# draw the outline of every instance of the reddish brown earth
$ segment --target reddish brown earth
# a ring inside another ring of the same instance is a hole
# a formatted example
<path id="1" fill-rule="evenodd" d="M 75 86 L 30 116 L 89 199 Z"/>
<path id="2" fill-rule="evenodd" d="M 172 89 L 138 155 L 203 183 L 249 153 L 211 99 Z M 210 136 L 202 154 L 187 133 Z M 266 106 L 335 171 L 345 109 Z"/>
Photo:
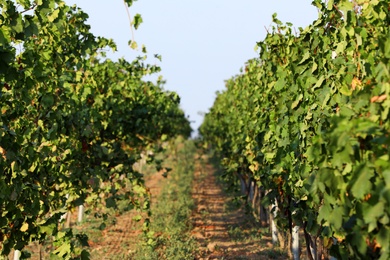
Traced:
<path id="1" fill-rule="evenodd" d="M 138 213 L 134 212 L 128 212 L 124 214 L 117 216 L 115 225 L 110 226 L 101 232 L 101 238 L 95 243 L 91 241 L 90 243 L 90 250 L 92 259 L 105 259 L 109 260 L 120 259 L 129 259 L 129 255 L 133 252 L 137 246 L 141 241 L 142 228 L 142 223 L 136 222 L 132 219 Z M 162 172 L 158 172 L 146 178 L 145 186 L 149 189 L 151 196 L 151 203 L 154 203 L 160 193 L 166 178 L 162 177 Z"/>
<path id="2" fill-rule="evenodd" d="M 215 170 L 211 164 L 207 163 L 207 158 L 203 156 L 200 160 L 196 160 L 195 179 L 194 177 L 192 194 L 195 206 L 192 216 L 193 229 L 192 234 L 196 239 L 199 246 L 198 254 L 192 258 L 196 260 L 217 259 L 287 259 L 286 254 L 281 254 L 279 250 L 272 247 L 271 240 L 267 229 L 261 227 L 250 215 L 246 215 L 243 208 L 232 207 L 232 197 L 226 194 L 214 175 Z M 80 226 L 76 226 L 76 211 L 72 216 L 72 224 L 75 228 L 89 231 L 91 259 L 105 259 L 109 260 L 120 259 L 129 259 L 140 240 L 141 224 L 134 221 L 135 212 L 126 212 L 116 217 L 115 223 L 102 230 L 92 227 L 91 222 L 86 222 Z M 161 173 L 156 173 L 149 176 L 146 181 L 146 185 L 150 190 L 153 203 L 160 193 L 165 181 Z M 38 246 L 31 245 L 28 249 L 33 253 L 31 259 L 40 259 Z M 50 248 L 41 247 L 42 259 L 49 259 Z"/>
<path id="3" fill-rule="evenodd" d="M 196 207 L 193 213 L 193 229 L 192 233 L 196 238 L 199 244 L 199 254 L 194 258 L 199 260 L 214 259 L 286 259 L 286 256 L 281 254 L 279 250 L 274 250 L 267 230 L 263 228 L 254 220 L 252 216 L 245 214 L 243 208 L 232 208 L 231 203 L 232 198 L 226 194 L 216 180 L 214 174 L 215 170 L 211 164 L 206 163 L 197 167 L 193 187 L 193 197 Z M 204 156 L 203 161 L 208 160 Z"/>
<path id="4" fill-rule="evenodd" d="M 142 232 L 142 223 L 134 221 L 133 218 L 139 213 L 132 211 L 126 212 L 120 215 L 116 215 L 114 224 L 108 226 L 103 230 L 96 228 L 96 223 L 86 222 L 79 226 L 77 226 L 77 211 L 72 213 L 71 220 L 71 226 L 78 230 L 82 230 L 88 234 L 89 240 L 89 251 L 92 259 L 101 260 L 99 259 L 112 260 L 116 259 L 120 260 L 129 259 L 129 255 L 136 249 L 138 243 L 142 241 L 140 239 Z M 145 181 L 146 185 L 149 189 L 151 194 L 152 203 L 154 202 L 160 193 L 162 187 L 166 179 L 162 176 L 162 172 L 158 172 L 147 177 Z M 27 249 L 31 254 L 31 260 L 49 259 L 50 251 L 52 250 L 50 246 L 39 246 L 35 244 L 31 244 Z M 9 259 L 13 259 L 13 254 L 11 254 Z"/>

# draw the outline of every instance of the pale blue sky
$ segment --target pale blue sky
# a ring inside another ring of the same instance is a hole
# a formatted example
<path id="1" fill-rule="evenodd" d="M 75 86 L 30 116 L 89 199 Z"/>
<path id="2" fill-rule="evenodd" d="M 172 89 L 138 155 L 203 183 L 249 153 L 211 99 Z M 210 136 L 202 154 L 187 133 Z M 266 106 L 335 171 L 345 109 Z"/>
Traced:
<path id="1" fill-rule="evenodd" d="M 293 23 L 295 27 L 305 27 L 313 22 L 318 16 L 317 9 L 311 5 L 311 0 L 270 0 L 266 1 L 258 0 L 199 0 L 195 1 L 183 0 L 137 0 L 129 10 L 133 16 L 137 13 L 141 14 L 144 21 L 135 33 L 135 39 L 139 45 L 145 44 L 151 58 L 155 54 L 162 55 L 162 63 L 150 58 L 149 63 L 158 63 L 162 69 L 161 74 L 167 82 L 164 89 L 176 91 L 181 96 L 181 106 L 193 122 L 192 126 L 195 131 L 202 122 L 203 118 L 199 113 L 207 112 L 214 102 L 216 90 L 224 90 L 224 81 L 239 73 L 247 60 L 257 56 L 254 48 L 257 42 L 263 40 L 266 34 L 266 28 L 271 24 L 272 14 L 276 12 L 280 21 Z M 129 22 L 123 0 L 64 0 L 69 5 L 76 4 L 89 14 L 88 22 L 92 27 L 92 31 L 95 35 L 114 39 L 118 46 L 118 53 L 109 53 L 109 57 L 113 59 L 123 57 L 130 60 L 141 54 L 129 48 L 127 44 L 131 37 Z"/>

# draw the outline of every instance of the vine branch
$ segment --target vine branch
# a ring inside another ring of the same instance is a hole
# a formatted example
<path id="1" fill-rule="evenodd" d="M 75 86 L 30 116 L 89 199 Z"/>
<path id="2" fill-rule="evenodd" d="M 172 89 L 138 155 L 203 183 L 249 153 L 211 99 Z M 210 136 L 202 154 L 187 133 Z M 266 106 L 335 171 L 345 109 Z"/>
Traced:
<path id="1" fill-rule="evenodd" d="M 133 43 L 135 40 L 134 31 L 131 24 L 131 17 L 128 6 L 127 5 L 125 0 L 123 0 L 123 2 L 125 6 L 126 11 L 128 16 L 130 27 L 130 29 Z"/>

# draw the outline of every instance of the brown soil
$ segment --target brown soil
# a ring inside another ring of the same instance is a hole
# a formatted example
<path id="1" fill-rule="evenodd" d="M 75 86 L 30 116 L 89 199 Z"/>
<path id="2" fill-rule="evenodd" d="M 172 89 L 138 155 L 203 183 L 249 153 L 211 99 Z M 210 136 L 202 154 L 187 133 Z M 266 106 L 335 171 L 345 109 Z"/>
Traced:
<path id="1" fill-rule="evenodd" d="M 231 202 L 232 196 L 224 193 L 222 186 L 218 184 L 214 175 L 215 170 L 211 164 L 207 163 L 207 158 L 203 156 L 201 160 L 197 160 L 192 195 L 196 206 L 192 216 L 193 227 L 192 234 L 197 240 L 199 247 L 198 254 L 193 258 L 197 260 L 219 259 L 287 259 L 286 255 L 280 253 L 279 249 L 273 249 L 268 231 L 260 226 L 250 215 L 246 215 L 243 208 L 233 208 Z M 140 241 L 141 228 L 142 224 L 134 221 L 135 212 L 131 211 L 116 216 L 115 224 L 107 226 L 105 230 L 91 229 L 92 224 L 87 222 L 80 226 L 76 226 L 76 211 L 72 216 L 72 225 L 76 228 L 89 229 L 91 259 L 105 259 L 109 260 L 120 259 L 128 259 Z M 156 200 L 166 180 L 161 172 L 150 175 L 146 180 L 146 185 L 150 190 L 152 197 L 152 203 Z M 28 251 L 33 252 L 32 259 L 39 259 L 39 251 L 38 246 L 30 246 Z M 50 248 L 43 248 L 41 250 L 42 259 L 48 259 Z"/>
<path id="2" fill-rule="evenodd" d="M 89 238 L 89 250 L 92 260 L 96 259 L 97 260 L 103 259 L 107 260 L 122 259 L 120 260 L 128 259 L 137 246 L 137 244 L 141 242 L 142 226 L 142 222 L 137 222 L 133 220 L 134 216 L 138 215 L 138 213 L 133 211 L 126 212 L 120 215 L 115 216 L 115 221 L 113 225 L 108 225 L 104 230 L 100 230 L 97 228 L 92 228 L 93 224 L 87 222 L 77 227 L 77 211 L 73 211 L 71 217 L 71 226 L 76 229 L 82 230 L 88 234 Z M 163 172 L 157 172 L 146 177 L 145 183 L 151 194 L 151 203 L 154 202 L 160 193 L 166 179 L 162 176 Z M 50 245 L 40 247 L 35 243 L 26 248 L 31 254 L 31 260 L 49 259 L 49 254 L 52 249 Z M 11 253 L 8 259 L 13 259 L 13 253 Z"/>
<path id="3" fill-rule="evenodd" d="M 101 232 L 102 236 L 97 243 L 89 242 L 92 259 L 105 259 L 109 260 L 120 259 L 128 259 L 127 255 L 131 255 L 137 246 L 137 244 L 142 242 L 141 238 L 142 230 L 142 222 L 136 222 L 132 219 L 138 213 L 131 211 L 116 217 L 116 221 L 115 225 L 110 226 Z M 158 172 L 146 178 L 145 183 L 151 194 L 151 203 L 154 203 L 161 191 L 165 179 L 162 175 L 162 172 Z"/>
<path id="4" fill-rule="evenodd" d="M 218 184 L 214 175 L 215 170 L 211 164 L 206 163 L 203 166 L 199 164 L 196 170 L 193 188 L 193 198 L 196 206 L 192 218 L 194 227 L 192 233 L 199 243 L 199 254 L 194 258 L 199 260 L 214 259 L 286 259 L 286 256 L 277 249 L 273 249 L 270 237 L 267 230 L 263 228 L 256 222 L 252 216 L 245 213 L 242 207 L 237 209 L 231 206 L 232 202 L 232 197 L 223 192 L 223 188 Z M 208 160 L 204 156 L 203 161 Z"/>

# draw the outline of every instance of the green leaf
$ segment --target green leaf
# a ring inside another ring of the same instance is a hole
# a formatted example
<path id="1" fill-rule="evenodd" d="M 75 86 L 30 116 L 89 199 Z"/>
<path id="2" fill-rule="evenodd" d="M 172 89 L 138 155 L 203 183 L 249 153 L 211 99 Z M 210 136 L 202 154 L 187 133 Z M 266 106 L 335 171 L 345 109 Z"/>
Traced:
<path id="1" fill-rule="evenodd" d="M 20 231 L 25 232 L 28 230 L 29 226 L 30 225 L 26 222 L 25 221 L 21 227 L 20 226 Z"/>
<path id="2" fill-rule="evenodd" d="M 316 89 L 317 88 L 321 87 L 321 86 L 325 79 L 324 75 L 321 75 L 319 79 L 318 79 L 316 83 L 312 88 L 312 90 Z"/>
<path id="3" fill-rule="evenodd" d="M 135 0 L 125 0 L 125 1 L 129 7 L 131 7 L 134 1 Z"/>
<path id="4" fill-rule="evenodd" d="M 300 94 L 296 100 L 292 103 L 291 108 L 291 109 L 295 109 L 303 99 L 303 94 Z"/>
<path id="5" fill-rule="evenodd" d="M 81 260 L 90 260 L 90 253 L 86 250 L 82 250 L 81 254 L 80 255 Z"/>
<path id="6" fill-rule="evenodd" d="M 135 185 L 133 188 L 134 192 L 138 194 L 146 194 L 146 190 L 145 187 L 144 187 L 140 185 Z"/>
<path id="7" fill-rule="evenodd" d="M 48 17 L 48 21 L 50 22 L 54 22 L 55 19 L 57 19 L 60 11 L 60 9 L 57 9 L 53 11 Z"/>
<path id="8" fill-rule="evenodd" d="M 348 85 L 344 84 L 340 87 L 342 88 L 339 88 L 340 93 L 347 96 L 351 96 L 352 94 L 352 90 Z"/>
<path id="9" fill-rule="evenodd" d="M 363 199 L 365 195 L 369 193 L 371 191 L 372 187 L 372 182 L 371 184 L 370 179 L 372 176 L 372 170 L 364 166 L 361 166 L 357 168 L 357 170 L 353 173 L 355 177 L 351 188 L 351 192 L 354 197 L 361 199 Z"/>
<path id="10" fill-rule="evenodd" d="M 14 18 L 11 23 L 12 24 L 11 28 L 17 33 L 22 33 L 23 31 L 23 21 L 21 15 L 18 15 L 15 20 Z"/>
<path id="11" fill-rule="evenodd" d="M 147 53 L 147 50 L 145 46 L 143 44 L 142 47 L 142 51 L 143 53 Z"/>
<path id="12" fill-rule="evenodd" d="M 344 171 L 343 169 L 342 175 L 345 175 L 351 172 L 352 170 L 352 164 L 351 163 L 347 163 L 345 166 Z"/>
<path id="13" fill-rule="evenodd" d="M 48 95 L 44 95 L 42 98 L 42 105 L 46 108 L 52 107 L 54 104 L 54 96 L 50 94 L 46 94 Z"/>
<path id="14" fill-rule="evenodd" d="M 334 1 L 335 0 L 328 0 L 327 8 L 328 10 L 332 10 L 333 9 Z"/>
<path id="15" fill-rule="evenodd" d="M 136 50 L 138 47 L 138 45 L 136 41 L 129 41 L 129 45 L 132 49 Z"/>
<path id="16" fill-rule="evenodd" d="M 116 202 L 114 198 L 112 197 L 110 197 L 105 200 L 106 204 L 106 207 L 109 208 L 115 208 L 116 206 Z"/>
<path id="17" fill-rule="evenodd" d="M 8 32 L 5 31 L 5 27 L 4 30 L 1 26 L 0 29 L 0 46 L 3 45 L 7 45 L 9 43 L 10 39 L 10 36 L 9 38 Z"/>
<path id="18" fill-rule="evenodd" d="M 302 58 L 302 60 L 297 64 L 299 65 L 303 63 L 311 57 L 311 55 L 309 51 L 307 51 Z"/>
<path id="19" fill-rule="evenodd" d="M 358 252 L 363 255 L 365 255 L 367 251 L 366 237 L 360 233 L 356 234 L 353 235 L 351 239 L 351 244 L 354 244 L 357 248 Z"/>
<path id="20" fill-rule="evenodd" d="M 315 62 L 313 62 L 313 64 L 311 72 L 313 73 L 317 70 L 318 66 L 319 65 Z"/>
<path id="21" fill-rule="evenodd" d="M 104 230 L 107 226 L 104 222 L 100 224 L 99 229 L 100 230 Z"/>
<path id="22" fill-rule="evenodd" d="M 344 211 L 342 207 L 340 206 L 335 206 L 335 208 L 334 208 L 329 216 L 329 222 L 335 230 L 340 230 L 342 227 L 343 220 L 342 216 L 344 216 Z"/>
<path id="23" fill-rule="evenodd" d="M 44 234 L 45 232 L 48 235 L 52 235 L 54 231 L 57 227 L 57 224 L 55 223 L 50 223 L 42 225 L 39 227 L 40 233 Z"/>
<path id="24" fill-rule="evenodd" d="M 88 95 L 92 94 L 92 90 L 91 87 L 87 86 L 85 88 L 84 86 L 83 93 L 83 97 L 87 97 Z"/>
<path id="25" fill-rule="evenodd" d="M 382 256 L 389 256 L 390 252 L 389 251 L 388 245 L 390 245 L 390 229 L 387 225 L 386 227 L 382 227 L 376 237 L 377 241 L 382 247 L 382 255 L 380 259 L 385 259 L 387 258 L 382 258 Z"/>
<path id="26" fill-rule="evenodd" d="M 335 50 L 337 54 L 340 54 L 344 52 L 348 43 L 345 41 L 341 41 L 343 42 L 339 42 L 337 45 L 336 50 Z"/>
<path id="27" fill-rule="evenodd" d="M 362 37 L 358 34 L 356 34 L 356 36 L 357 46 L 361 46 L 363 43 Z"/>
<path id="28" fill-rule="evenodd" d="M 55 250 L 54 250 L 53 254 L 54 254 L 60 257 L 64 257 L 66 255 L 71 255 L 71 247 L 70 242 L 64 242 L 64 243 Z"/>
<path id="29" fill-rule="evenodd" d="M 275 158 L 276 154 L 277 153 L 266 153 L 265 156 L 266 160 L 269 161 L 273 160 Z"/>
<path id="30" fill-rule="evenodd" d="M 135 29 L 139 29 L 138 28 L 143 21 L 141 16 L 140 14 L 136 14 L 134 17 L 134 19 L 132 23 L 133 24 Z"/>
<path id="31" fill-rule="evenodd" d="M 332 209 L 330 205 L 331 204 L 325 203 L 319 208 L 318 221 L 319 223 L 323 223 L 328 224 L 324 226 L 328 226 L 329 221 L 329 217 L 331 214 Z"/>
<path id="32" fill-rule="evenodd" d="M 281 78 L 277 81 L 276 82 L 274 87 L 275 89 L 275 91 L 280 91 L 285 86 L 286 82 L 284 78 Z"/>
<path id="33" fill-rule="evenodd" d="M 141 219 L 142 221 L 142 216 L 141 215 L 137 215 L 133 217 L 133 220 L 139 222 Z"/>
<path id="34" fill-rule="evenodd" d="M 366 204 L 363 211 L 364 212 L 363 217 L 364 220 L 366 224 L 370 225 L 369 226 L 368 232 L 372 232 L 373 230 L 377 228 L 377 223 L 379 219 L 379 218 L 383 216 L 385 212 L 384 211 L 385 206 L 383 202 L 379 201 L 379 202 L 374 205 L 375 206 L 369 205 L 367 202 Z"/>
<path id="35" fill-rule="evenodd" d="M 385 169 L 387 170 L 384 170 L 382 174 L 384 178 L 385 182 L 388 187 L 390 187 L 390 171 L 389 169 Z M 388 160 L 388 157 L 384 157 L 387 158 Z"/>

